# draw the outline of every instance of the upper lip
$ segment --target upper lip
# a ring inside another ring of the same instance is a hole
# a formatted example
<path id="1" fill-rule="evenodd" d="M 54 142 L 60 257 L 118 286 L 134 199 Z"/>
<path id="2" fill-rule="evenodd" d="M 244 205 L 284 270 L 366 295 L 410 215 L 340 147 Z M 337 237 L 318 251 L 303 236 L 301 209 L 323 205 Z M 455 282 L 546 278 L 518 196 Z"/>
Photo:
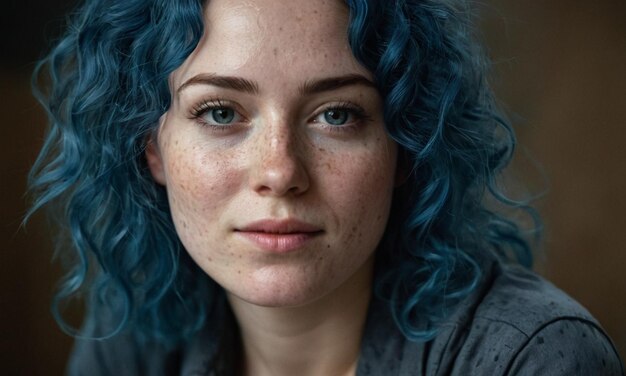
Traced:
<path id="1" fill-rule="evenodd" d="M 242 227 L 237 228 L 234 230 L 244 232 L 259 232 L 280 234 L 301 233 L 316 233 L 324 230 L 318 226 L 296 219 L 288 219 L 264 219 L 252 222 Z"/>

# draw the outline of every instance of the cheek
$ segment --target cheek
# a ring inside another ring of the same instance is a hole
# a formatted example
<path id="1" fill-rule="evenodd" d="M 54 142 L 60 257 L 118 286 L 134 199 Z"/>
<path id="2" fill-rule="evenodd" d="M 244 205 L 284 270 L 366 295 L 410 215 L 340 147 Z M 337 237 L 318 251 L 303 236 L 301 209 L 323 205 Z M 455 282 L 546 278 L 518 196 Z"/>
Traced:
<path id="1" fill-rule="evenodd" d="M 188 148 L 181 147 L 174 143 L 167 151 L 167 158 L 165 166 L 168 197 L 174 223 L 181 240 L 187 249 L 195 249 L 204 242 L 212 238 L 207 236 L 219 220 L 224 204 L 236 190 L 234 186 L 238 184 L 239 175 L 236 169 L 224 162 L 227 160 L 215 154 L 209 155 L 193 145 Z"/>
<path id="2" fill-rule="evenodd" d="M 325 194 L 335 215 L 341 232 L 347 243 L 377 243 L 386 225 L 392 196 L 395 172 L 395 154 L 383 148 L 377 151 L 375 150 L 358 153 L 348 153 L 334 157 L 324 165 L 327 173 Z"/>

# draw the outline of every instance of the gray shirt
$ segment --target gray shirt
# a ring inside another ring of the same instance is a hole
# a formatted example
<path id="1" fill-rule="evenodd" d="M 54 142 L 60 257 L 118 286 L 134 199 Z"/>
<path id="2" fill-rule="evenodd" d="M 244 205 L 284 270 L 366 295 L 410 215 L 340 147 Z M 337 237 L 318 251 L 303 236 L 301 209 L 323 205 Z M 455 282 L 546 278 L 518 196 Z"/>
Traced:
<path id="1" fill-rule="evenodd" d="M 357 376 L 376 375 L 431 375 L 624 375 L 623 365 L 612 342 L 594 318 L 579 304 L 548 282 L 532 272 L 517 266 L 504 266 L 495 261 L 487 269 L 480 287 L 441 325 L 439 334 L 431 341 L 418 343 L 407 340 L 397 328 L 385 304 L 373 298 L 368 314 L 357 371 Z M 69 365 L 69 375 L 214 375 L 231 374 L 235 368 L 237 328 L 228 308 L 223 302 L 214 319 L 187 346 L 168 352 L 158 345 L 141 346 L 127 333 L 106 340 L 77 340 Z M 97 325 L 88 330 L 97 334 Z"/>

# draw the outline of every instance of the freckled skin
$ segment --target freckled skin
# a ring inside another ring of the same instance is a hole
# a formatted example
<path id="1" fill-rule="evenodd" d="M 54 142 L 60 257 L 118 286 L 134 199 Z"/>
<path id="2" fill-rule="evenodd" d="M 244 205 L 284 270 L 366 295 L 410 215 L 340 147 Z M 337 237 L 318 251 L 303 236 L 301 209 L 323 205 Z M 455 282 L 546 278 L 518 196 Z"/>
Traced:
<path id="1" fill-rule="evenodd" d="M 301 306 L 332 293 L 349 279 L 358 277 L 365 282 L 372 271 L 372 256 L 383 234 L 389 213 L 396 169 L 396 145 L 385 133 L 382 116 L 381 99 L 375 89 L 361 85 L 305 96 L 298 89 L 307 81 L 357 73 L 373 80 L 372 75 L 353 58 L 347 42 L 347 8 L 340 2 L 301 1 L 283 2 L 260 0 L 245 3 L 256 5 L 246 9 L 236 1 L 212 0 L 206 9 L 205 22 L 209 26 L 194 53 L 171 75 L 172 106 L 162 119 L 157 138 L 149 145 L 146 156 L 155 180 L 166 187 L 175 226 L 185 248 L 200 267 L 231 294 L 250 303 L 266 306 Z M 296 251 L 278 255 L 266 252 L 237 236 L 234 230 L 254 221 L 269 218 L 277 219 L 294 218 L 319 226 L 324 232 Z M 243 119 L 226 131 L 214 129 L 191 118 L 192 109 L 204 100 L 216 97 L 233 105 Z M 330 130 L 312 119 L 325 104 L 348 101 L 363 108 L 368 117 L 350 130 Z M 251 94 L 209 85 L 191 86 L 178 94 L 176 90 L 184 81 L 200 73 L 241 77 L 258 83 L 259 93 Z"/>

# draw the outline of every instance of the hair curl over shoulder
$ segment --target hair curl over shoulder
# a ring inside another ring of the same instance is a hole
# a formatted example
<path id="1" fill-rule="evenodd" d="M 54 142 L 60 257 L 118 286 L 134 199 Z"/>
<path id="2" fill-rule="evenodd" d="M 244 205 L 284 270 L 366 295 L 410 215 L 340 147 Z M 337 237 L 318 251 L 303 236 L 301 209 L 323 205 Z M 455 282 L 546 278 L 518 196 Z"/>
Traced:
<path id="1" fill-rule="evenodd" d="M 152 180 L 143 155 L 147 140 L 171 102 L 168 75 L 182 64 L 198 43 L 203 31 L 202 0 L 87 0 L 71 17 L 67 31 L 47 57 L 39 63 L 33 76 L 34 92 L 48 113 L 49 129 L 43 147 L 28 179 L 35 199 L 29 215 L 46 206 L 67 240 L 58 242 L 58 253 L 72 256 L 71 266 L 52 304 L 55 317 L 65 331 L 74 333 L 60 315 L 60 303 L 78 295 L 87 295 L 88 317 L 94 318 L 98 306 L 111 310 L 116 323 L 109 336 L 129 327 L 142 338 L 172 346 L 191 337 L 210 317 L 211 302 L 221 290 L 189 257 L 178 238 L 171 219 L 165 190 Z M 400 169 L 406 173 L 406 182 L 396 190 L 390 220 L 377 256 L 377 291 L 388 300 L 396 322 L 408 339 L 427 340 L 436 334 L 438 322 L 445 318 L 457 303 L 473 291 L 481 277 L 481 256 L 492 252 L 505 259 L 511 251 L 524 266 L 532 263 L 530 250 L 516 223 L 486 206 L 487 195 L 506 206 L 521 208 L 534 215 L 529 207 L 506 198 L 496 189 L 496 175 L 509 161 L 515 142 L 511 129 L 499 115 L 484 75 L 488 65 L 471 37 L 470 13 L 463 1 L 425 0 L 346 0 L 350 10 L 349 41 L 356 58 L 374 74 L 384 102 L 384 115 L 388 132 L 400 146 Z"/>
<path id="2" fill-rule="evenodd" d="M 515 145 L 514 132 L 499 113 L 486 78 L 488 66 L 484 54 L 472 37 L 471 10 L 466 1 L 426 0 L 364 1 L 348 0 L 351 14 L 349 37 L 354 55 L 375 75 L 384 103 L 384 116 L 388 132 L 399 145 L 402 169 L 406 170 L 407 180 L 394 196 L 394 205 L 379 257 L 378 292 L 389 300 L 395 320 L 406 337 L 416 340 L 425 340 L 435 336 L 438 322 L 446 318 L 456 304 L 474 290 L 481 277 L 481 260 L 488 254 L 494 254 L 504 260 L 513 259 L 530 268 L 533 254 L 518 225 L 486 204 L 490 199 L 500 205 L 525 210 L 537 224 L 539 220 L 533 209 L 526 204 L 506 198 L 498 189 L 496 179 L 499 173 L 510 161 Z"/>

